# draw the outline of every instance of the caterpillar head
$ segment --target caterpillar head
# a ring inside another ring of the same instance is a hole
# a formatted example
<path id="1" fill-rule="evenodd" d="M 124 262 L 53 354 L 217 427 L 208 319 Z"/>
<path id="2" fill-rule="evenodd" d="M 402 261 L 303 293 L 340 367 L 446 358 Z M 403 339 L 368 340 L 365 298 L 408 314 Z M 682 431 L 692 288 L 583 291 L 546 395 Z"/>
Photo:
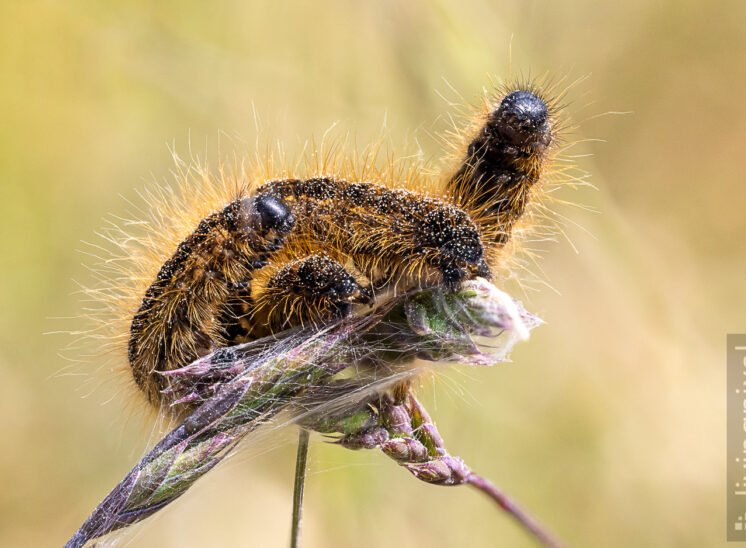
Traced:
<path id="1" fill-rule="evenodd" d="M 294 228 L 296 220 L 290 208 L 282 199 L 270 194 L 263 194 L 258 196 L 242 199 L 239 214 L 239 227 L 253 230 L 263 235 L 273 232 L 279 235 L 286 235 Z"/>
<path id="2" fill-rule="evenodd" d="M 549 110 L 545 102 L 539 96 L 529 91 L 519 90 L 508 94 L 502 100 L 498 108 L 490 114 L 487 127 L 493 130 L 502 141 L 517 146 L 525 146 L 529 145 L 546 147 L 550 145 L 552 140 L 552 132 L 549 123 Z"/>

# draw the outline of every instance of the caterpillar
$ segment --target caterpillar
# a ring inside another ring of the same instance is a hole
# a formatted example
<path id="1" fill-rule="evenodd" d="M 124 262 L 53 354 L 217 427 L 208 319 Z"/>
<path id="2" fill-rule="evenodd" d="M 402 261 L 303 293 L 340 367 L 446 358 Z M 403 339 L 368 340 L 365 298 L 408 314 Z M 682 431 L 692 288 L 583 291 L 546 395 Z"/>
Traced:
<path id="1" fill-rule="evenodd" d="M 489 278 L 509 260 L 506 248 L 517 236 L 516 225 L 530 213 L 556 155 L 560 123 L 558 98 L 534 85 L 513 85 L 486 96 L 470 127 L 462 130 L 455 146 L 455 161 L 439 173 L 430 173 L 416 160 L 402 160 L 386 169 L 353 170 L 342 152 L 329 163 L 322 150 L 313 153 L 323 160 L 302 176 L 283 171 L 279 176 L 249 175 L 222 187 L 205 176 L 190 205 L 207 210 L 205 215 L 192 222 L 178 204 L 158 210 L 155 229 L 141 239 L 140 258 L 158 267 L 149 273 L 144 265 L 133 278 L 141 281 L 135 307 L 128 309 L 127 354 L 133 380 L 152 405 L 178 417 L 188 409 L 169 400 L 165 371 L 177 369 L 218 348 L 251 341 L 300 324 L 320 326 L 376 304 L 392 293 L 444 284 L 454 286 L 477 276 Z"/>

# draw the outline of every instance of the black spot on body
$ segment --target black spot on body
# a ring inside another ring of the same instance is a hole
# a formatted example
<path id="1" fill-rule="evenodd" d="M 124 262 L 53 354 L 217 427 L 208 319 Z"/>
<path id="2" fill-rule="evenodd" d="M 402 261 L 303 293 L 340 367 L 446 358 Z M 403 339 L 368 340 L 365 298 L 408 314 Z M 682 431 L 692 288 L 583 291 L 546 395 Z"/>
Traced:
<path id="1" fill-rule="evenodd" d="M 237 360 L 237 353 L 235 349 L 231 347 L 221 347 L 215 351 L 212 355 L 210 359 L 213 364 L 219 367 L 225 367 L 233 365 Z"/>

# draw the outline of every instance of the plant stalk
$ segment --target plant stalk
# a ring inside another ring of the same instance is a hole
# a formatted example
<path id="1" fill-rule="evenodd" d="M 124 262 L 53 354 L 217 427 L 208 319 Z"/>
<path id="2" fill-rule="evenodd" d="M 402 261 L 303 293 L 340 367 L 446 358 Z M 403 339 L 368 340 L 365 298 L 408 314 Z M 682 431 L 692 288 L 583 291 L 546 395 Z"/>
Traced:
<path id="1" fill-rule="evenodd" d="M 529 515 L 519 507 L 493 484 L 484 478 L 471 472 L 466 482 L 473 486 L 488 496 L 501 508 L 512 517 L 526 530 L 538 540 L 547 548 L 565 548 L 562 544 L 551 536 L 548 532 Z"/>
<path id="2" fill-rule="evenodd" d="M 301 428 L 299 432 L 298 447 L 296 461 L 293 502 L 290 548 L 298 548 L 300 544 L 300 535 L 302 515 L 302 509 L 307 462 L 310 433 L 305 429 Z"/>

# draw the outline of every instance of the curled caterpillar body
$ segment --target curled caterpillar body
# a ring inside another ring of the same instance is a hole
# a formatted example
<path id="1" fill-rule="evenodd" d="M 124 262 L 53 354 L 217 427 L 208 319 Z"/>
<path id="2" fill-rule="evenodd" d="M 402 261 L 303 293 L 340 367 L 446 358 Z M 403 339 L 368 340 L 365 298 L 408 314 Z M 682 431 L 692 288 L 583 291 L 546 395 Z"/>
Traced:
<path id="1" fill-rule="evenodd" d="M 490 108 L 460 154 L 462 160 L 452 176 L 416 185 L 405 179 L 360 178 L 353 173 L 327 175 L 327 169 L 304 178 L 265 178 L 261 186 L 249 181 L 228 204 L 201 220 L 166 258 L 144 295 L 130 325 L 128 355 L 133 377 L 150 402 L 178 416 L 187 411 L 183 404 L 174 407 L 166 394 L 167 379 L 161 372 L 176 369 L 218 348 L 260 338 L 297 325 L 318 325 L 350 315 L 356 306 L 366 307 L 388 293 L 445 284 L 455 286 L 476 276 L 490 277 L 501 249 L 512 236 L 515 223 L 525 214 L 551 156 L 556 117 L 537 93 L 516 90 L 504 95 L 496 108 Z"/>

